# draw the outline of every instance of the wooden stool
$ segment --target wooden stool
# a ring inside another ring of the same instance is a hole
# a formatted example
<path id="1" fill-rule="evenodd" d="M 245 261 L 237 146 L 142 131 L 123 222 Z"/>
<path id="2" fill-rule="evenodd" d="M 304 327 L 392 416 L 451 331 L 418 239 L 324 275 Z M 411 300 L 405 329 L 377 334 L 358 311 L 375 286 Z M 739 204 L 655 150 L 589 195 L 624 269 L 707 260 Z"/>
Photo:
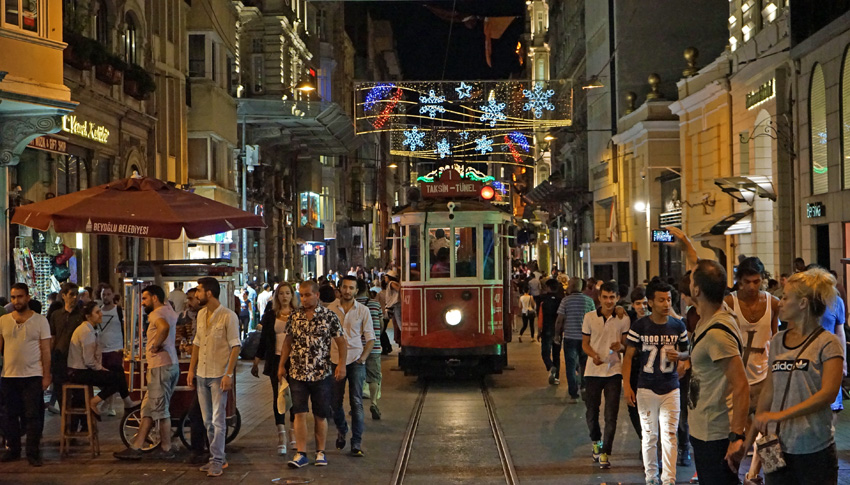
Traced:
<path id="1" fill-rule="evenodd" d="M 91 401 L 93 392 L 92 386 L 79 384 L 64 384 L 62 391 L 62 399 L 60 433 L 60 456 L 67 456 L 69 450 L 71 438 L 78 437 L 87 437 L 89 440 L 90 447 L 93 458 L 100 454 L 99 441 L 98 437 L 97 422 L 88 404 Z M 72 416 L 81 416 L 86 415 L 87 431 L 80 432 L 69 431 L 73 420 Z M 74 390 L 83 390 L 84 403 L 82 408 L 73 406 L 72 399 Z"/>

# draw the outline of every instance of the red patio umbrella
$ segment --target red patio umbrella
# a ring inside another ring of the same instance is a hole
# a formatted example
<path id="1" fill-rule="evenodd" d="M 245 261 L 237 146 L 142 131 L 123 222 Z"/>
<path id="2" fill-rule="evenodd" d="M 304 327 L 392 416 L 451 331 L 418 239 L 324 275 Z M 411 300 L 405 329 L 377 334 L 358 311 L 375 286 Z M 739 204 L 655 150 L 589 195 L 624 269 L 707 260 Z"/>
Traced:
<path id="1" fill-rule="evenodd" d="M 266 227 L 261 217 L 184 190 L 174 187 L 154 178 L 134 176 L 99 186 L 27 205 L 16 207 L 11 222 L 46 231 L 52 223 L 56 232 L 73 232 L 148 238 L 179 239 L 182 229 L 190 239 L 237 229 Z"/>

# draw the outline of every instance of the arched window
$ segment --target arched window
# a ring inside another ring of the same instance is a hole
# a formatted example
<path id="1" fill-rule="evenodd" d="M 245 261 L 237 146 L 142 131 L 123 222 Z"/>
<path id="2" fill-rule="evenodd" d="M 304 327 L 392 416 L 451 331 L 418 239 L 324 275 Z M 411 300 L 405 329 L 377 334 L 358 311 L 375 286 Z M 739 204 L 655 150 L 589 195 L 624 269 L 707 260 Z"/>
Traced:
<path id="1" fill-rule="evenodd" d="M 841 99 L 842 113 L 842 153 L 843 189 L 850 189 L 850 46 L 845 52 L 843 64 L 842 77 Z"/>
<path id="2" fill-rule="evenodd" d="M 826 116 L 825 81 L 822 68 L 819 64 L 813 69 L 810 88 L 809 104 L 810 143 L 811 161 L 812 195 L 827 193 L 829 189 L 828 175 L 827 142 L 828 138 Z"/>
<path id="3" fill-rule="evenodd" d="M 96 36 L 96 40 L 105 46 L 109 46 L 110 44 L 109 40 L 108 15 L 108 8 L 106 4 L 106 0 L 101 0 L 99 3 L 95 18 Z"/>
<path id="4" fill-rule="evenodd" d="M 138 64 L 136 25 L 132 16 L 128 13 L 125 17 L 124 48 L 124 55 L 126 63 Z"/>

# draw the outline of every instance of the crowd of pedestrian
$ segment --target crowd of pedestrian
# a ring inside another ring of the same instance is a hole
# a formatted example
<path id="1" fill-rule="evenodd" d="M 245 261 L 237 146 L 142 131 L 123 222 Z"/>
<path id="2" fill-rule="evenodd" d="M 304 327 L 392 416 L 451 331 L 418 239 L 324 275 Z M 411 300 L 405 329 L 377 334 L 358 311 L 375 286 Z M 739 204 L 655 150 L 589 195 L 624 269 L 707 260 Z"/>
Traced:
<path id="1" fill-rule="evenodd" d="M 563 355 L 570 404 L 584 400 L 592 459 L 602 468 L 610 468 L 621 397 L 625 400 L 632 424 L 640 441 L 646 484 L 676 484 L 676 466 L 697 465 L 693 482 L 738 485 L 739 466 L 748 451 L 753 457 L 744 484 L 838 483 L 838 467 L 834 437 L 835 416 L 843 408 L 841 382 L 846 373 L 846 292 L 834 273 L 796 259 L 794 272 L 773 280 L 758 257 L 740 257 L 729 288 L 725 268 L 717 261 L 699 258 L 687 235 L 672 227 L 686 254 L 688 271 L 679 278 L 654 278 L 632 288 L 610 280 L 569 278 L 555 268 L 549 276 L 540 273 L 535 262 L 514 267 L 512 286 L 516 296 L 512 313 L 522 319 L 518 342 L 529 327 L 534 342 L 534 318 L 540 318 L 538 338 L 550 385 L 560 385 L 560 351 Z M 600 412 L 604 417 L 604 429 L 599 422 Z"/>
<path id="2" fill-rule="evenodd" d="M 342 276 L 335 272 L 296 283 L 269 281 L 258 294 L 252 283 L 236 291 L 232 305 L 223 305 L 220 281 L 206 276 L 185 292 L 178 282 L 169 293 L 156 284 L 143 287 L 140 302 L 145 315 L 144 338 L 147 386 L 141 402 L 132 401 L 124 371 L 124 314 L 112 287 L 104 282 L 95 290 L 64 282 L 59 293 L 52 295 L 46 317 L 41 314 L 42 304 L 30 298 L 28 287 L 20 282 L 12 286 L 10 298 L 0 309 L 0 350 L 3 357 L 0 384 L 0 445 L 6 444 L 0 462 L 20 460 L 24 434 L 27 460 L 35 467 L 43 464 L 40 447 L 45 408 L 56 415 L 61 411 L 64 383 L 84 384 L 100 390 L 86 403 L 74 403 L 88 408 L 96 420 L 139 408 L 139 431 L 126 449 L 113 453 L 120 460 L 141 460 L 151 429 L 158 429 L 159 444 L 152 457 L 165 460 L 173 459 L 170 406 L 180 373 L 179 356 L 191 355 L 186 382 L 195 391 L 188 414 L 191 427 L 191 461 L 209 476 L 220 476 L 228 465 L 225 452 L 227 394 L 233 392 L 235 367 L 244 347 L 255 346 L 247 358 L 254 361 L 250 373 L 259 378 L 259 362 L 264 361 L 263 374 L 269 378 L 274 395 L 282 394 L 283 400 L 274 399 L 272 411 L 277 428 L 277 454 L 294 454 L 288 464 L 295 469 L 309 463 L 305 414 L 312 408 L 315 425 L 315 465 L 326 465 L 325 440 L 328 419 L 332 419 L 337 430 L 336 447 L 343 450 L 349 441 L 351 456 L 364 457 L 362 445 L 365 425 L 363 399 L 369 399 L 372 419 L 381 419 L 381 356 L 393 350 L 386 333 L 389 323 L 400 329 L 399 285 L 396 271 L 366 272 L 359 267 Z M 66 431 L 84 431 L 88 424 L 82 417 L 71 420 Z M 349 409 L 347 413 L 342 399 L 347 391 Z"/>

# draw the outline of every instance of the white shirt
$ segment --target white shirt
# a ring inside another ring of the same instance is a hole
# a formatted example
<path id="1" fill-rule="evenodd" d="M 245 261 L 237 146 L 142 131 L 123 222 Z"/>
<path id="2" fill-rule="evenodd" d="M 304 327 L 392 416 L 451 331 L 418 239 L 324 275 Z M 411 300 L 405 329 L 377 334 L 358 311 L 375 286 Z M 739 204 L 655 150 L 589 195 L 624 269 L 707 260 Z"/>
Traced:
<path id="1" fill-rule="evenodd" d="M 101 363 L 101 353 L 97 346 L 97 338 L 91 322 L 85 321 L 76 328 L 73 333 L 70 342 L 67 365 L 69 369 L 76 369 L 81 370 L 85 369 L 100 370 L 104 369 Z"/>
<path id="2" fill-rule="evenodd" d="M 743 357 L 746 374 L 750 385 L 756 384 L 766 379 L 768 372 L 768 362 L 770 343 L 772 336 L 772 296 L 766 292 L 760 292 L 760 296 L 764 294 L 766 301 L 766 309 L 761 318 L 755 322 L 748 321 L 744 315 L 737 296 L 737 292 L 732 292 L 733 304 L 733 312 L 736 316 L 740 334 L 743 339 L 744 353 Z"/>
<path id="3" fill-rule="evenodd" d="M 111 310 L 103 310 L 103 316 L 102 321 L 97 328 L 97 339 L 99 347 L 102 352 L 113 352 L 122 350 L 124 346 L 123 339 L 123 335 L 118 313 L 118 307 L 115 304 Z"/>
<path id="4" fill-rule="evenodd" d="M 196 372 L 196 376 L 204 378 L 221 378 L 226 372 L 232 347 L 242 346 L 239 337 L 239 323 L 237 314 L 221 305 L 210 315 L 208 308 L 203 308 L 199 311 L 197 319 L 197 331 L 193 343 L 197 347 L 198 357 Z"/>
<path id="5" fill-rule="evenodd" d="M 179 289 L 175 289 L 169 293 L 167 298 L 172 304 L 175 312 L 180 313 L 185 310 L 185 305 L 187 301 L 187 295 L 183 291 Z"/>
<path id="6" fill-rule="evenodd" d="M 269 302 L 271 301 L 273 293 L 267 290 L 260 293 L 257 298 L 257 306 L 261 317 L 263 315 Z"/>
<path id="7" fill-rule="evenodd" d="M 285 331 L 287 321 L 279 319 L 275 319 L 275 352 L 278 356 L 282 354 L 282 349 L 286 334 Z"/>
<path id="8" fill-rule="evenodd" d="M 535 303 L 533 297 L 529 294 L 520 297 L 520 301 L 522 308 L 522 313 L 534 313 L 535 309 Z"/>
<path id="9" fill-rule="evenodd" d="M 46 318 L 35 312 L 29 319 L 22 324 L 18 324 L 14 319 L 11 313 L 0 316 L 0 330 L 4 343 L 4 364 L 2 370 L 2 376 L 15 378 L 20 377 L 28 377 L 43 376 L 43 370 L 41 361 L 40 340 L 51 339 L 50 328 Z"/>
<path id="10" fill-rule="evenodd" d="M 622 336 L 628 333 L 630 326 L 630 318 L 626 315 L 622 318 L 618 318 L 614 313 L 606 320 L 602 314 L 602 310 L 599 309 L 585 314 L 582 326 L 582 335 L 590 337 L 590 346 L 598 355 L 602 361 L 602 365 L 595 365 L 592 359 L 588 358 L 584 375 L 586 377 L 610 377 L 622 374 L 622 360 L 618 352 L 611 352 L 610 347 L 613 342 L 622 342 Z"/>
<path id="11" fill-rule="evenodd" d="M 339 299 L 336 300 L 326 307 L 335 312 L 339 318 L 343 329 L 343 333 L 347 343 L 347 352 L 346 365 L 353 363 L 361 356 L 363 351 L 365 342 L 372 341 L 376 338 L 370 311 L 366 306 L 356 301 L 354 301 L 352 306 L 346 314 Z M 336 343 L 332 341 L 331 360 L 334 364 L 338 364 Z"/>

